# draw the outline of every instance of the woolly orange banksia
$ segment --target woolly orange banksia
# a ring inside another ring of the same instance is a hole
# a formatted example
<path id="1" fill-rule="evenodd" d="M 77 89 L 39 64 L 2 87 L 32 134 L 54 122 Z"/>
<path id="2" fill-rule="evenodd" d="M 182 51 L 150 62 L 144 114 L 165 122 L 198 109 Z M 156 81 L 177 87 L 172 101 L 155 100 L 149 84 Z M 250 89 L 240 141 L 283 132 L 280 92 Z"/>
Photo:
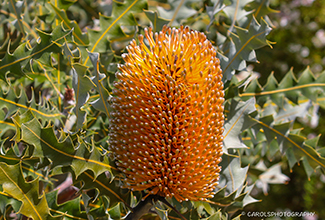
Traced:
<path id="1" fill-rule="evenodd" d="M 110 149 L 115 158 L 117 167 L 126 175 L 122 180 L 127 188 L 138 191 L 144 190 L 148 193 L 168 197 L 174 196 L 178 201 L 189 200 L 198 201 L 213 197 L 215 187 L 218 183 L 222 150 L 224 116 L 223 111 L 224 94 L 221 71 L 215 50 L 204 34 L 185 27 L 179 29 L 171 28 L 165 26 L 161 32 L 152 34 L 151 29 L 145 31 L 145 38 L 140 34 L 138 46 L 134 39 L 127 48 L 128 54 L 122 54 L 125 64 L 119 67 L 120 72 L 115 75 L 119 79 L 114 85 L 110 123 Z"/>

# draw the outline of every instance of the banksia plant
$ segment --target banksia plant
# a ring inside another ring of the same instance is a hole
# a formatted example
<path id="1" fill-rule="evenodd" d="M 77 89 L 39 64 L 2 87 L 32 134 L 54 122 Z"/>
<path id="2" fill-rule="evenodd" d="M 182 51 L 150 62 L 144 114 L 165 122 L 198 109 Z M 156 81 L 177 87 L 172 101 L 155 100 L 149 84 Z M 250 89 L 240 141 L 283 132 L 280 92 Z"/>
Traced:
<path id="1" fill-rule="evenodd" d="M 122 179 L 124 186 L 134 191 L 145 191 L 146 193 L 166 197 L 174 197 L 179 201 L 198 201 L 213 197 L 219 179 L 220 167 L 223 145 L 223 130 L 224 118 L 223 109 L 224 95 L 222 79 L 222 74 L 216 52 L 210 41 L 206 38 L 205 34 L 182 26 L 178 29 L 165 26 L 161 32 L 153 33 L 151 29 L 145 31 L 145 37 L 139 35 L 137 43 L 134 39 L 127 48 L 128 53 L 121 55 L 126 63 L 120 66 L 111 101 L 110 130 L 110 149 L 113 154 L 117 167 L 124 175 Z"/>

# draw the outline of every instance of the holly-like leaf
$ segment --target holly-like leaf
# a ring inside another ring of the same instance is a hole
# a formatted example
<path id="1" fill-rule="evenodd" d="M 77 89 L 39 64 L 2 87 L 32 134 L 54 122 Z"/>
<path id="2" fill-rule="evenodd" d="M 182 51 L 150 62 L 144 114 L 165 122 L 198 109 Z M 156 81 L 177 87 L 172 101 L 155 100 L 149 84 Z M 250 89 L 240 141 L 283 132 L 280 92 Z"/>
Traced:
<path id="1" fill-rule="evenodd" d="M 44 195 L 40 196 L 38 192 L 39 188 L 38 183 L 38 179 L 28 182 L 26 182 L 22 174 L 21 168 L 19 163 L 15 165 L 8 165 L 0 161 L 0 183 L 3 189 L 3 192 L 18 200 L 22 202 L 19 212 L 20 213 L 35 220 L 49 219 L 53 219 L 49 213 L 49 209 Z"/>
<path id="2" fill-rule="evenodd" d="M 96 109 L 103 112 L 108 116 L 109 114 L 109 105 L 108 100 L 110 96 L 108 91 L 103 84 L 102 80 L 103 81 L 106 77 L 105 74 L 100 73 L 99 70 L 99 53 L 90 53 L 89 51 L 89 57 L 93 65 L 94 69 L 94 78 L 92 79 L 94 84 L 97 86 L 95 87 L 99 95 L 99 98 L 92 102 L 91 103 Z"/>
<path id="3" fill-rule="evenodd" d="M 90 40 L 88 49 L 91 53 L 98 52 L 107 52 L 107 45 L 108 41 L 115 40 L 121 40 L 127 37 L 127 36 L 121 27 L 122 25 L 127 26 L 133 26 L 137 24 L 133 14 L 138 13 L 142 13 L 143 9 L 147 9 L 147 0 L 126 0 L 123 2 L 113 1 L 113 8 L 111 16 L 109 17 L 100 14 L 100 30 L 88 29 L 89 39 Z M 90 57 L 87 57 L 84 62 L 85 66 L 86 65 Z"/>
<path id="4" fill-rule="evenodd" d="M 76 130 L 80 129 L 83 125 L 85 120 L 86 115 L 85 111 L 81 109 L 86 102 L 88 101 L 89 97 L 89 93 L 90 89 L 94 86 L 92 83 L 91 79 L 86 75 L 87 67 L 84 66 L 79 64 L 75 64 L 72 69 L 72 77 L 73 75 L 72 82 L 75 95 L 75 105 L 74 112 L 77 118 Z"/>
<path id="5" fill-rule="evenodd" d="M 224 76 L 224 80 L 230 80 L 234 74 L 236 70 L 241 71 L 246 69 L 246 61 L 257 62 L 255 50 L 263 46 L 267 45 L 271 46 L 270 41 L 266 40 L 266 36 L 270 33 L 271 29 L 267 23 L 263 19 L 260 25 L 255 19 L 253 19 L 248 29 L 244 29 L 240 27 L 235 26 L 237 34 L 233 34 L 229 36 L 229 40 L 224 43 L 223 51 L 228 51 L 224 54 L 219 54 L 220 64 L 223 71 Z"/>
<path id="6" fill-rule="evenodd" d="M 45 100 L 41 100 L 39 103 L 35 102 L 34 92 L 32 90 L 32 98 L 28 99 L 27 95 L 23 89 L 19 88 L 14 88 L 9 85 L 8 90 L 4 91 L 0 89 L 0 109 L 5 108 L 7 109 L 6 118 L 10 117 L 18 111 L 22 113 L 27 111 L 31 111 L 37 118 L 42 120 L 44 123 L 54 121 L 61 118 L 63 116 L 58 109 L 53 106 Z M 20 90 L 20 94 L 18 96 L 15 94 L 15 90 Z M 8 126 L 12 125 L 8 121 L 2 123 L 9 123 Z"/>
<path id="7" fill-rule="evenodd" d="M 262 88 L 256 79 L 249 84 L 244 90 L 240 96 L 245 100 L 255 95 L 258 105 L 263 106 L 266 101 L 270 99 L 282 109 L 285 103 L 283 99 L 288 99 L 296 104 L 308 102 L 311 100 L 314 103 L 319 105 L 323 108 L 325 108 L 325 75 L 323 72 L 317 77 L 313 74 L 309 68 L 306 68 L 298 79 L 296 79 L 291 69 L 280 82 L 279 84 L 272 74 L 269 77 L 266 84 Z"/>
<path id="8" fill-rule="evenodd" d="M 232 32 L 233 27 L 236 25 L 240 24 L 240 22 L 244 23 L 241 20 L 246 18 L 248 14 L 250 14 L 254 11 L 247 11 L 245 10 L 245 6 L 249 3 L 253 1 L 254 0 L 230 0 L 230 4 L 226 6 L 223 10 L 230 19 L 232 23 L 229 29 L 230 32 Z"/>
<path id="9" fill-rule="evenodd" d="M 58 191 L 53 191 L 51 192 L 46 194 L 46 199 L 48 203 L 49 209 L 53 216 L 65 216 L 65 219 L 77 219 L 84 220 L 88 219 L 86 214 L 85 211 L 82 211 L 81 203 L 81 199 L 82 198 L 78 197 L 72 200 L 70 200 L 62 204 L 57 204 L 57 200 L 58 194 L 57 196 Z"/>
<path id="10" fill-rule="evenodd" d="M 246 101 L 247 102 L 239 102 L 235 100 L 232 100 L 230 104 L 229 111 L 228 109 L 229 113 L 227 116 L 224 127 L 225 129 L 223 136 L 224 134 L 224 147 L 225 147 L 224 151 L 227 152 L 227 149 L 234 148 L 247 148 L 241 139 L 241 135 L 243 131 L 254 124 L 254 122 L 250 119 L 249 115 L 254 113 L 255 111 L 256 113 L 255 104 L 255 100 L 256 99 L 252 98 L 251 99 Z"/>
<path id="11" fill-rule="evenodd" d="M 25 75 L 24 69 L 31 59 L 41 59 L 39 58 L 45 59 L 50 63 L 49 55 L 54 52 L 59 54 L 61 51 L 61 45 L 65 40 L 67 38 L 71 38 L 71 31 L 66 31 L 62 30 L 60 26 L 57 26 L 53 31 L 53 32 L 49 34 L 42 31 L 38 29 L 38 34 L 40 38 L 39 42 L 31 49 L 27 42 L 23 43 L 11 54 L 9 48 L 4 58 L 0 62 L 0 79 L 6 81 L 6 74 L 9 72 L 17 77 L 21 77 Z"/>
<path id="12" fill-rule="evenodd" d="M 58 140 L 53 130 L 53 127 L 49 127 L 43 128 L 35 118 L 25 123 L 21 123 L 21 139 L 30 145 L 34 146 L 34 151 L 32 156 L 42 158 L 47 157 L 52 163 L 53 168 L 57 166 L 71 166 L 74 172 L 77 177 L 86 170 L 90 170 L 94 173 L 95 177 L 106 171 L 110 171 L 111 165 L 110 167 L 109 162 L 107 156 L 101 154 L 97 148 L 90 148 L 80 137 L 78 140 L 76 146 L 74 144 L 69 135 L 62 141 Z"/>
<path id="13" fill-rule="evenodd" d="M 14 25 L 24 37 L 26 36 L 23 23 L 22 22 L 21 14 L 24 6 L 24 1 L 19 1 L 9 0 L 9 8 L 11 12 L 11 13 L 15 14 L 16 19 L 17 18 L 13 23 Z"/>
<path id="14" fill-rule="evenodd" d="M 72 33 L 74 40 L 75 43 L 82 46 L 86 46 L 89 44 L 89 40 L 87 34 L 82 32 L 79 26 L 76 22 L 77 21 L 72 21 L 68 19 L 66 12 L 64 9 L 61 9 L 51 4 L 55 12 L 57 17 L 62 23 L 65 29 L 67 29 L 73 31 Z"/>
<path id="15" fill-rule="evenodd" d="M 210 26 L 211 26 L 215 19 L 215 15 L 222 11 L 226 6 L 223 2 L 225 1 L 222 0 L 220 1 L 216 1 L 213 6 L 206 6 L 206 10 L 208 15 L 210 19 L 210 22 L 208 26 L 207 25 L 207 29 L 208 31 Z"/>

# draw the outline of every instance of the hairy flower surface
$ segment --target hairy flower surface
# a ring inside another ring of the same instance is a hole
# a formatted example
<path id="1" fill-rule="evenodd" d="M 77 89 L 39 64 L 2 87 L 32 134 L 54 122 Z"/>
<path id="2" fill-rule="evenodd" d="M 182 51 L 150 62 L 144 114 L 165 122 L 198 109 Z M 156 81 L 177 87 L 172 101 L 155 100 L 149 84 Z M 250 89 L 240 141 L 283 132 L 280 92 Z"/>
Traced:
<path id="1" fill-rule="evenodd" d="M 168 197 L 174 196 L 178 201 L 190 200 L 197 201 L 213 197 L 215 187 L 218 183 L 222 150 L 224 116 L 223 111 L 224 93 L 222 79 L 222 72 L 219 65 L 219 61 L 216 57 L 216 51 L 203 33 L 191 30 L 187 26 L 179 29 L 164 27 L 160 33 L 152 33 L 151 29 L 145 31 L 145 38 L 140 35 L 138 45 L 134 39 L 127 48 L 129 54 L 123 54 L 124 64 L 119 67 L 120 72 L 116 74 L 118 79 L 114 85 L 110 123 L 110 149 L 116 160 L 116 166 L 126 175 L 122 180 L 127 188 L 138 191 L 144 190 L 148 193 Z"/>

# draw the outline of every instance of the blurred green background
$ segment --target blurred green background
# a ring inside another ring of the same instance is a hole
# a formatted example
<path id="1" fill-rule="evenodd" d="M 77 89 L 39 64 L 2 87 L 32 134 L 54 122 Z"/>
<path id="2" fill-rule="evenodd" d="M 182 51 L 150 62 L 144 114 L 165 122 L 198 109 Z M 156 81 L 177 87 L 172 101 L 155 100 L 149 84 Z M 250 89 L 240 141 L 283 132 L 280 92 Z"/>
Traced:
<path id="1" fill-rule="evenodd" d="M 265 83 L 268 76 L 273 71 L 276 78 L 280 81 L 284 75 L 292 68 L 297 77 L 308 65 L 315 74 L 325 71 L 325 0 L 271 0 L 270 8 L 280 11 L 278 13 L 270 15 L 270 19 L 273 23 L 274 27 L 268 38 L 271 42 L 276 42 L 272 49 L 266 46 L 256 51 L 260 64 L 254 63 L 250 64 L 253 71 L 259 72 L 261 85 Z M 302 166 L 296 165 L 291 173 L 285 162 L 282 168 L 284 174 L 288 176 L 291 180 L 285 185 L 275 184 L 270 186 L 267 196 L 260 192 L 256 192 L 256 198 L 262 200 L 261 202 L 249 205 L 245 208 L 245 212 L 265 212 L 269 211 L 280 212 L 288 211 L 301 212 L 315 212 L 317 216 L 311 217 L 297 218 L 268 218 L 271 219 L 325 219 L 325 211 L 324 207 L 325 195 L 325 176 L 319 169 L 309 180 Z M 315 120 L 311 127 L 313 128 L 305 128 L 302 132 L 309 137 L 314 137 L 318 134 L 322 134 L 319 144 L 325 146 L 325 110 L 319 109 L 318 115 L 315 116 Z M 241 219 L 262 219 L 257 217 L 256 218 L 244 216 Z M 302 123 L 297 121 L 297 125 Z"/>

